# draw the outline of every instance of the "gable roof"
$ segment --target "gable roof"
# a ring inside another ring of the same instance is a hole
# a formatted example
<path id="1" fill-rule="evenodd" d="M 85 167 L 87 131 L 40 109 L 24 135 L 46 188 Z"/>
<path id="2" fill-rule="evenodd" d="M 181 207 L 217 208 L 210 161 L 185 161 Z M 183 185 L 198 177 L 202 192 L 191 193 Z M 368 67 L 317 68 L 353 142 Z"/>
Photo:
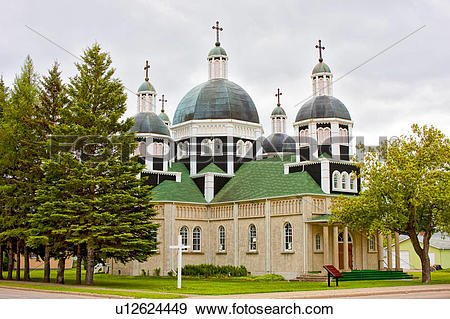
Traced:
<path id="1" fill-rule="evenodd" d="M 183 163 L 173 163 L 171 169 L 170 167 L 168 171 L 181 172 L 181 182 L 177 182 L 172 180 L 166 180 L 156 186 L 152 189 L 153 193 L 153 201 L 157 202 L 160 201 L 171 201 L 184 202 L 203 203 L 207 203 L 203 195 L 193 180 L 189 177 L 189 172 L 186 167 Z"/>
<path id="2" fill-rule="evenodd" d="M 430 246 L 433 246 L 434 248 L 441 249 L 450 249 L 450 239 L 449 234 L 445 233 L 436 233 L 431 236 L 430 241 Z M 410 240 L 409 236 L 404 235 L 400 235 L 399 240 L 400 238 L 400 243 L 404 241 Z M 419 242 L 422 243 L 423 241 L 423 237 L 422 235 L 418 235 Z"/>
<path id="3" fill-rule="evenodd" d="M 197 174 L 203 174 L 209 172 L 217 173 L 226 174 L 224 171 L 215 164 L 214 163 L 210 163 Z"/>
<path id="4" fill-rule="evenodd" d="M 284 164 L 288 161 L 269 159 L 271 160 L 262 160 L 247 162 L 243 164 L 232 179 L 222 188 L 211 202 L 213 203 L 235 201 L 256 199 L 281 196 L 286 196 L 300 194 L 324 194 L 320 187 L 307 172 L 300 172 L 284 174 Z"/>

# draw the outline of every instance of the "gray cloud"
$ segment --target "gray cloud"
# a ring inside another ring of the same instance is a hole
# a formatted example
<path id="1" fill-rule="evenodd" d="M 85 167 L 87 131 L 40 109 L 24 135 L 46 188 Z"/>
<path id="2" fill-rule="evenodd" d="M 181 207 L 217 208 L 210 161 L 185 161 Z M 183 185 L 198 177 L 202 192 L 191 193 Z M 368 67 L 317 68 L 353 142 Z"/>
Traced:
<path id="1" fill-rule="evenodd" d="M 335 84 L 334 95 L 346 104 L 355 123 L 355 134 L 366 136 L 367 140 L 376 142 L 378 135 L 398 135 L 406 132 L 412 123 L 433 124 L 450 135 L 448 106 L 450 102 L 448 54 L 449 44 L 445 41 L 450 9 L 450 4 L 445 1 L 293 1 L 171 1 L 50 1 L 28 2 L 22 0 L 2 3 L 0 27 L 4 31 L 0 40 L 0 73 L 10 85 L 28 53 L 33 57 L 38 72 L 45 73 L 56 58 L 61 64 L 65 81 L 75 74 L 74 58 L 26 29 L 24 25 L 30 25 L 78 56 L 87 47 L 97 40 L 111 55 L 119 77 L 129 89 L 135 90 L 144 79 L 143 66 L 147 58 L 151 62 L 150 80 L 160 95 L 164 93 L 168 100 L 167 112 L 171 117 L 182 96 L 194 86 L 207 80 L 206 55 L 215 42 L 211 26 L 219 19 L 224 29 L 220 39 L 230 58 L 229 78 L 247 90 L 256 103 L 266 134 L 270 134 L 270 113 L 276 103 L 274 95 L 278 86 L 283 90 L 282 105 L 286 109 L 291 125 L 300 106 L 293 106 L 311 94 L 310 72 L 317 62 L 316 40 L 323 39 L 325 47 L 325 61 L 331 68 L 336 78 L 420 26 L 426 24 L 426 28 Z M 129 93 L 127 117 L 136 113 L 136 97 Z"/>

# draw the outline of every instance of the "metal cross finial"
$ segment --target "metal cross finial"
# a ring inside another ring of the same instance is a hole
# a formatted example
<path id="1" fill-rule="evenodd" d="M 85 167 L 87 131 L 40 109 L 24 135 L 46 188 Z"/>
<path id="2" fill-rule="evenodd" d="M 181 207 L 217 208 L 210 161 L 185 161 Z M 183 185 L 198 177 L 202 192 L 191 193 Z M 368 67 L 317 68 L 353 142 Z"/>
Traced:
<path id="1" fill-rule="evenodd" d="M 223 28 L 221 27 L 219 27 L 219 21 L 216 21 L 216 26 L 211 26 L 213 27 L 211 28 L 216 30 L 216 44 L 214 45 L 219 46 L 220 46 L 219 37 L 219 31 L 223 31 Z"/>
<path id="2" fill-rule="evenodd" d="M 146 60 L 146 67 L 145 65 L 144 69 L 146 72 L 145 82 L 146 81 L 148 81 L 149 80 L 148 75 L 148 70 L 150 67 L 149 62 L 148 64 L 148 60 Z"/>
<path id="3" fill-rule="evenodd" d="M 314 47 L 319 49 L 319 62 L 322 62 L 323 61 L 322 54 L 322 50 L 325 50 L 325 47 L 321 46 L 321 40 L 318 40 L 319 44 Z"/>
<path id="4" fill-rule="evenodd" d="M 281 105 L 280 102 L 280 97 L 282 94 L 280 91 L 279 87 L 277 90 L 277 94 L 274 95 L 276 96 L 278 101 L 277 106 L 279 107 Z"/>
<path id="5" fill-rule="evenodd" d="M 162 98 L 158 100 L 162 102 L 162 105 L 161 112 L 164 112 L 164 103 L 168 101 L 166 99 L 165 101 L 165 96 L 166 95 L 162 94 Z"/>

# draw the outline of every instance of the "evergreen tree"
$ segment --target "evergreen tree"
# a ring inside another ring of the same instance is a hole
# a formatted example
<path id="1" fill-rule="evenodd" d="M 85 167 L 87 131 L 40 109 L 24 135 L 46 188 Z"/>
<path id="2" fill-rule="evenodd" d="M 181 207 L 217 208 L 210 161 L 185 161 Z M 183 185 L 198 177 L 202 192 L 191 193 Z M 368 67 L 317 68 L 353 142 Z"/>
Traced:
<path id="1" fill-rule="evenodd" d="M 122 83 L 113 77 L 115 71 L 111 66 L 111 59 L 108 53 L 101 52 L 99 44 L 95 44 L 84 52 L 81 63 L 76 64 L 79 73 L 69 81 L 67 92 L 68 104 L 61 111 L 60 123 L 54 128 L 54 135 L 59 136 L 76 137 L 71 149 L 59 150 L 55 157 L 44 165 L 45 181 L 39 189 L 39 199 L 42 204 L 33 220 L 33 225 L 41 225 L 44 221 L 51 226 L 34 234 L 36 239 L 41 235 L 45 241 L 53 237 L 61 243 L 61 251 L 68 242 L 77 250 L 78 260 L 77 264 L 81 264 L 80 252 L 82 247 L 86 247 L 87 263 L 86 284 L 92 285 L 95 261 L 100 259 L 109 258 L 125 261 L 135 259 L 143 261 L 156 249 L 154 234 L 158 226 L 150 222 L 155 213 L 150 202 L 150 189 L 137 177 L 143 168 L 135 159 L 128 159 L 135 144 L 133 135 L 126 134 L 134 123 L 131 119 L 120 120 L 126 109 L 126 96 Z M 56 225 L 60 228 L 57 232 L 53 229 Z M 63 234 L 63 238 L 53 236 Z M 58 144 L 56 138 L 53 143 Z M 79 274 L 77 270 L 77 282 Z"/>
<path id="2" fill-rule="evenodd" d="M 8 89 L 5 84 L 2 77 L 0 77 L 0 128 L 3 122 L 3 111 L 5 108 L 5 106 L 8 102 L 9 96 Z M 4 260 L 3 258 L 4 254 L 4 249 L 5 241 L 0 236 L 0 279 L 3 279 L 3 266 Z M 4 208 L 3 201 L 0 204 L 0 234 L 4 231 L 1 221 L 3 218 Z M 0 184 L 0 190 L 6 176 L 2 175 L 4 174 L 0 170 L 0 177 L 1 175 Z"/>
<path id="3" fill-rule="evenodd" d="M 38 78 L 35 72 L 31 58 L 27 57 L 21 73 L 14 82 L 10 98 L 4 106 L 3 113 L 3 119 L 0 130 L 0 169 L 3 175 L 3 179 L 0 191 L 3 209 L 2 221 L 3 227 L 0 237 L 8 241 L 10 260 L 8 272 L 8 278 L 12 275 L 13 249 L 15 245 L 17 256 L 17 266 L 16 279 L 20 280 L 20 253 L 24 254 L 24 279 L 29 280 L 29 263 L 28 248 L 25 243 L 28 230 L 27 214 L 35 209 L 34 194 L 41 177 L 40 159 L 45 153 L 42 124 L 39 118 L 38 107 L 39 103 Z"/>

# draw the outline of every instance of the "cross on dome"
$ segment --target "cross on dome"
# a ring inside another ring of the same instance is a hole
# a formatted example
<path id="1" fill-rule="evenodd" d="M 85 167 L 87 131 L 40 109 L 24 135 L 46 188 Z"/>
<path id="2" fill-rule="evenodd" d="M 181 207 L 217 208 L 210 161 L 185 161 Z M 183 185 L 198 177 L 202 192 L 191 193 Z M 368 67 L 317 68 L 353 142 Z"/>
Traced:
<path id="1" fill-rule="evenodd" d="M 280 97 L 282 94 L 280 91 L 279 87 L 277 90 L 277 94 L 274 95 L 277 97 L 277 106 L 279 107 L 281 105 L 280 102 Z"/>
<path id="2" fill-rule="evenodd" d="M 168 101 L 166 99 L 165 101 L 165 96 L 166 95 L 162 94 L 162 98 L 158 100 L 161 102 L 162 102 L 161 112 L 164 112 L 164 103 Z"/>
<path id="3" fill-rule="evenodd" d="M 314 47 L 318 49 L 319 49 L 319 62 L 322 62 L 323 61 L 322 54 L 322 50 L 325 50 L 325 47 L 321 46 L 321 41 L 320 39 L 318 40 L 319 44 Z"/>
<path id="4" fill-rule="evenodd" d="M 148 60 L 146 60 L 146 67 L 145 65 L 144 69 L 146 73 L 145 81 L 148 81 L 149 80 L 148 75 L 148 71 L 150 67 L 149 62 L 148 64 Z"/>
<path id="5" fill-rule="evenodd" d="M 219 37 L 219 31 L 223 31 L 223 28 L 221 27 L 219 27 L 219 21 L 216 21 L 216 25 L 211 27 L 213 28 L 211 29 L 215 29 L 216 31 L 216 41 L 215 45 L 218 46 L 220 46 Z"/>

